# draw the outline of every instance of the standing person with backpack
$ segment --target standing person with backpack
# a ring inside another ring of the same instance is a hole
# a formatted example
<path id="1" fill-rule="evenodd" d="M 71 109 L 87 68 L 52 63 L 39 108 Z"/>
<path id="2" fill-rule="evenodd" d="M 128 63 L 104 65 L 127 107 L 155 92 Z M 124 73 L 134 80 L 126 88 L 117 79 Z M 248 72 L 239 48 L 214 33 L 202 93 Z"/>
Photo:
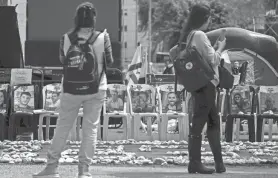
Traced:
<path id="1" fill-rule="evenodd" d="M 179 82 L 183 82 L 185 88 L 190 89 L 194 101 L 192 122 L 190 127 L 189 144 L 189 159 L 188 172 L 191 173 L 212 174 L 213 172 L 222 173 L 227 171 L 223 163 L 220 139 L 220 120 L 218 114 L 216 103 L 216 88 L 219 84 L 219 75 L 218 68 L 220 64 L 220 53 L 224 50 L 226 43 L 226 39 L 220 40 L 217 41 L 216 45 L 212 46 L 207 36 L 204 32 L 207 30 L 211 20 L 210 7 L 204 4 L 195 4 L 192 8 L 187 22 L 183 28 L 179 42 L 186 42 L 186 49 L 180 53 L 182 55 L 177 54 L 178 48 L 172 48 L 170 52 L 171 57 L 174 61 L 175 71 L 182 73 L 182 70 L 187 71 L 192 76 L 179 76 L 179 73 L 176 74 L 178 78 Z M 207 136 L 215 162 L 215 169 L 208 168 L 203 165 L 201 161 L 201 156 L 202 130 L 207 122 Z M 204 77 L 206 69 L 208 71 L 209 77 Z M 196 83 L 200 77 L 202 83 Z M 193 88 L 194 85 L 199 85 L 199 88 Z M 201 67 L 202 71 L 198 69 Z M 186 61 L 187 59 L 192 61 Z M 190 47 L 192 47 L 190 52 Z"/>
<path id="2" fill-rule="evenodd" d="M 82 105 L 84 114 L 82 126 L 82 141 L 79 153 L 78 178 L 91 178 L 92 176 L 89 172 L 89 167 L 96 147 L 97 135 L 97 128 L 99 123 L 101 111 L 105 98 L 107 87 L 107 80 L 105 70 L 106 62 L 110 64 L 113 62 L 112 52 L 110 39 L 107 31 L 99 32 L 95 30 L 96 16 L 96 10 L 93 4 L 87 2 L 82 4 L 77 7 L 75 19 L 75 28 L 64 35 L 61 40 L 60 45 L 60 59 L 63 65 L 64 77 L 62 82 L 63 88 L 63 92 L 61 95 L 61 101 L 58 120 L 55 134 L 47 156 L 48 159 L 46 168 L 41 172 L 33 176 L 33 178 L 59 178 L 59 175 L 57 171 L 59 158 L 66 144 L 66 140 L 77 116 L 80 108 Z"/>

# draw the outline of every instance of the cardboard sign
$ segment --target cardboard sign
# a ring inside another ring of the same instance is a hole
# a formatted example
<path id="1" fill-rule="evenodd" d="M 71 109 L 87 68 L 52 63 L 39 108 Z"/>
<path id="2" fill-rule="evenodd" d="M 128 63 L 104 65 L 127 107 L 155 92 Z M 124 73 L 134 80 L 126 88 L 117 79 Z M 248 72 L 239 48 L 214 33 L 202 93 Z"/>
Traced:
<path id="1" fill-rule="evenodd" d="M 32 69 L 25 69 L 22 68 L 18 69 L 12 69 L 11 72 L 11 85 L 16 85 L 27 84 L 31 84 L 32 80 Z"/>

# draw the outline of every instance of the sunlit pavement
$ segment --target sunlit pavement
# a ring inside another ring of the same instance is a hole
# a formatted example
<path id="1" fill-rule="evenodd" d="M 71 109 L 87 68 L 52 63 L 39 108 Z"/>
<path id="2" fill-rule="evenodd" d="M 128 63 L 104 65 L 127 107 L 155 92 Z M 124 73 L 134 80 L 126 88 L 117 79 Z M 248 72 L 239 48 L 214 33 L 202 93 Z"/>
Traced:
<path id="1" fill-rule="evenodd" d="M 186 168 L 187 167 L 127 167 L 119 166 L 121 167 L 109 166 L 91 166 L 91 172 L 94 178 L 156 178 L 191 178 L 206 177 L 210 178 L 214 177 L 229 178 L 278 178 L 278 168 L 276 167 L 271 168 L 267 167 L 227 167 L 227 173 L 223 174 L 204 175 L 196 174 L 188 174 Z M 41 165 L 0 165 L 1 178 L 31 178 L 33 173 L 40 171 L 44 167 Z M 60 166 L 59 171 L 61 175 L 61 178 L 76 178 L 77 166 L 75 165 L 70 166 Z"/>

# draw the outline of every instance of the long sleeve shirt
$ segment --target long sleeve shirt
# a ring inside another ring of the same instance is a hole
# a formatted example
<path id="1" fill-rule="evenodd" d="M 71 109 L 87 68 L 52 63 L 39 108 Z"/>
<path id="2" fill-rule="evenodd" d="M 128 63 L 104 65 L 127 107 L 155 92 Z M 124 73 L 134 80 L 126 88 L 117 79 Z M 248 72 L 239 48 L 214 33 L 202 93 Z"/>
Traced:
<path id="1" fill-rule="evenodd" d="M 213 83 L 216 87 L 219 83 L 219 72 L 218 67 L 220 64 L 220 62 L 221 54 L 215 50 L 212 46 L 210 41 L 207 36 L 203 31 L 195 31 L 191 44 L 191 46 L 195 46 L 197 50 L 205 60 L 207 60 L 213 69 L 215 73 L 214 79 L 210 81 Z M 192 34 L 191 32 L 187 39 L 187 41 L 189 40 Z"/>
<path id="2" fill-rule="evenodd" d="M 106 32 L 105 31 L 104 40 L 104 45 L 107 65 L 111 65 L 114 61 L 112 54 L 112 50 L 110 38 L 109 34 Z M 59 53 L 60 54 L 59 58 L 62 64 L 64 63 L 65 58 L 65 54 L 63 48 L 64 50 L 64 36 L 65 38 L 64 34 L 60 40 L 60 44 Z"/>
<path id="3" fill-rule="evenodd" d="M 112 54 L 112 50 L 110 38 L 108 33 L 105 30 L 104 35 L 104 53 L 106 61 L 105 61 L 107 65 L 111 65 L 114 61 Z M 60 60 L 63 65 L 65 59 L 65 55 L 66 55 L 64 51 L 65 35 L 63 35 L 60 41 L 60 50 L 59 48 L 60 54 Z M 99 88 L 101 90 L 107 90 L 107 78 L 105 72 L 101 77 Z M 99 67 L 103 68 L 104 63 L 102 62 L 104 61 L 99 61 Z"/>

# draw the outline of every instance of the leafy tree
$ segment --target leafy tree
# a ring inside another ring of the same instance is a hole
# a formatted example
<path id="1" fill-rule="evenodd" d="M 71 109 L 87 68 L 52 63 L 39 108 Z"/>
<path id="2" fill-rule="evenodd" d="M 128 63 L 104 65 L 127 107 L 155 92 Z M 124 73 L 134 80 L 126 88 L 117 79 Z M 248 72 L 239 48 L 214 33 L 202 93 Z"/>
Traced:
<path id="1" fill-rule="evenodd" d="M 212 15 L 212 24 L 210 30 L 211 30 L 223 27 L 231 26 L 229 19 L 229 10 L 227 6 L 220 1 L 214 0 L 208 0 L 210 1 L 202 0 L 153 0 L 152 19 L 152 42 L 153 46 L 152 53 L 153 54 L 159 43 L 164 42 L 164 50 L 167 51 L 174 45 L 176 44 L 178 40 L 180 35 L 180 31 L 184 22 L 187 19 L 189 10 L 195 2 L 208 2 L 213 12 Z M 147 32 L 148 28 L 148 20 L 149 0 L 139 0 L 139 17 L 140 23 L 139 30 L 142 32 Z"/>
<path id="2" fill-rule="evenodd" d="M 277 0 L 263 0 L 263 4 L 266 10 L 276 9 L 274 8 L 276 8 Z"/>
<path id="3" fill-rule="evenodd" d="M 182 23 L 184 19 L 187 15 L 188 4 L 186 1 L 178 0 L 152 0 L 152 7 L 153 5 L 152 14 L 152 40 L 153 48 L 152 52 L 154 52 L 160 42 L 169 40 L 170 36 L 174 33 L 179 32 L 180 29 L 182 25 Z M 142 32 L 148 32 L 148 22 L 149 0 L 139 0 L 139 18 L 140 22 L 139 29 Z"/>
<path id="4" fill-rule="evenodd" d="M 188 10 L 197 2 L 205 2 L 209 3 L 212 10 L 212 23 L 209 30 L 217 29 L 218 28 L 231 26 L 238 27 L 246 29 L 253 30 L 253 18 L 261 15 L 265 15 L 266 11 L 273 9 L 275 9 L 278 0 L 152 0 L 153 5 L 152 14 L 152 35 L 153 53 L 159 43 L 164 42 L 164 50 L 167 51 L 178 41 L 183 22 L 187 20 L 188 14 Z M 147 33 L 148 29 L 148 20 L 149 0 L 139 0 L 139 21 L 140 19 L 139 31 Z M 265 18 L 262 18 L 260 23 L 264 23 Z M 277 27 L 278 30 L 278 24 Z"/>
<path id="5" fill-rule="evenodd" d="M 234 25 L 239 27 L 242 28 L 252 30 L 253 26 L 253 19 L 261 15 L 264 15 L 265 13 L 265 5 L 267 4 L 266 1 L 268 0 L 222 0 L 222 2 L 226 4 L 229 8 L 230 6 L 229 17 L 230 15 L 230 20 Z"/>

